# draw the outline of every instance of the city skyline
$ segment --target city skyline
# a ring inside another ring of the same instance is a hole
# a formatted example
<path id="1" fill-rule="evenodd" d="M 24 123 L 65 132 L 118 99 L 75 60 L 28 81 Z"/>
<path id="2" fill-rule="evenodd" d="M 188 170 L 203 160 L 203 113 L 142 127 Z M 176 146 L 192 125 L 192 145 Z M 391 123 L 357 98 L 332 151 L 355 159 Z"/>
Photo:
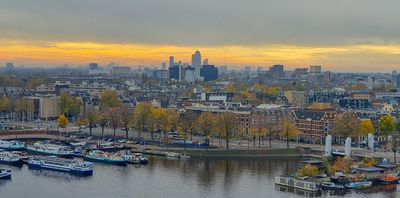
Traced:
<path id="1" fill-rule="evenodd" d="M 155 0 L 151 1 L 131 1 L 119 0 L 111 2 L 103 0 L 95 1 L 88 0 L 82 1 L 55 2 L 46 0 L 17 2 L 1 0 L 0 17 L 0 63 L 13 62 L 17 65 L 34 66 L 84 65 L 90 62 L 105 64 L 112 62 L 118 62 L 122 65 L 134 66 L 138 65 L 155 66 L 168 61 L 168 56 L 174 56 L 176 61 L 190 62 L 192 53 L 198 48 L 206 58 L 210 58 L 210 64 L 238 67 L 249 66 L 266 68 L 275 64 L 282 64 L 289 69 L 314 65 L 323 65 L 325 70 L 338 71 L 382 71 L 389 72 L 397 68 L 400 63 L 399 21 L 400 15 L 396 9 L 399 2 L 394 1 L 384 4 L 377 4 L 372 1 L 351 0 L 327 3 L 314 0 L 293 3 L 287 0 L 278 2 L 268 1 L 221 1 L 217 2 L 207 0 L 202 2 L 173 0 L 167 2 Z M 179 11 L 190 10 L 187 14 Z"/>

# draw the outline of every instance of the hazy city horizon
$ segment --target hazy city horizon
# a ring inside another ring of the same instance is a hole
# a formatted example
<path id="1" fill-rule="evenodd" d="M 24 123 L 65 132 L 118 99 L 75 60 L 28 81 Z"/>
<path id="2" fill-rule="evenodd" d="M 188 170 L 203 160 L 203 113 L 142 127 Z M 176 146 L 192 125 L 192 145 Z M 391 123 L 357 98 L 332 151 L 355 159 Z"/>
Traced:
<path id="1" fill-rule="evenodd" d="M 384 70 L 388 72 L 399 67 L 400 63 L 400 25 L 398 19 L 400 15 L 396 8 L 400 6 L 399 2 L 391 0 L 390 3 L 378 4 L 371 0 L 365 1 L 359 0 L 331 2 L 322 2 L 315 0 L 294 2 L 286 0 L 280 1 L 234 1 L 222 0 L 217 3 L 210 0 L 200 2 L 173 0 L 167 2 L 158 0 L 148 1 L 131 1 L 119 0 L 110 2 L 105 0 L 93 1 L 60 1 L 56 2 L 48 0 L 26 1 L 22 4 L 14 1 L 0 0 L 1 5 L 0 10 L 0 63 L 13 62 L 17 65 L 52 67 L 62 65 L 85 65 L 90 62 L 105 64 L 114 61 L 126 66 L 160 66 L 171 54 L 184 62 L 188 62 L 192 51 L 199 49 L 217 66 L 224 65 L 232 67 L 268 67 L 275 64 L 283 64 L 288 68 L 305 67 L 312 65 L 322 65 L 326 70 L 355 72 L 359 70 L 375 72 Z"/>

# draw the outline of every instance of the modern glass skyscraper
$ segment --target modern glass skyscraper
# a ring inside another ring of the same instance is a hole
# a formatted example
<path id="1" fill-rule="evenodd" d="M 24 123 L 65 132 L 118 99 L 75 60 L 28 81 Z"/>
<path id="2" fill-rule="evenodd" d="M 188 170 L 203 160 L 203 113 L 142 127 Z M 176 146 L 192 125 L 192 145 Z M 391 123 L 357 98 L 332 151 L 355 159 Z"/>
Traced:
<path id="1" fill-rule="evenodd" d="M 201 67 L 202 58 L 201 60 L 201 54 L 199 50 L 195 50 L 197 51 L 192 55 L 192 67 L 197 68 L 195 69 L 200 69 Z"/>

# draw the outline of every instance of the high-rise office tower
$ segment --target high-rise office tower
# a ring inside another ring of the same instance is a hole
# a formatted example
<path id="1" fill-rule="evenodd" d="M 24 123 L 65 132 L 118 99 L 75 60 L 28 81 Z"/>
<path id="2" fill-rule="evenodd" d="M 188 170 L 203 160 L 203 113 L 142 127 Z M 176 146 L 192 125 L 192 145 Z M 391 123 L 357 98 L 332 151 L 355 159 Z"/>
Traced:
<path id="1" fill-rule="evenodd" d="M 208 58 L 205 58 L 203 62 L 203 65 L 209 65 Z"/>
<path id="2" fill-rule="evenodd" d="M 199 50 L 195 50 L 197 51 L 192 55 L 192 67 L 197 68 L 195 69 L 200 69 L 201 67 L 201 54 Z"/>
<path id="3" fill-rule="evenodd" d="M 172 67 L 174 64 L 174 56 L 170 56 L 169 59 L 169 67 Z"/>
<path id="4" fill-rule="evenodd" d="M 310 75 L 317 75 L 321 74 L 321 66 L 310 66 L 310 70 L 308 71 L 310 71 Z"/>
<path id="5" fill-rule="evenodd" d="M 95 70 L 99 69 L 98 64 L 99 63 L 89 63 L 89 69 L 91 70 Z"/>
<path id="6" fill-rule="evenodd" d="M 160 65 L 162 66 L 162 70 L 166 70 L 166 63 L 164 62 Z"/>
<path id="7" fill-rule="evenodd" d="M 285 76 L 284 67 L 283 65 L 273 65 L 273 66 L 269 68 L 270 75 L 274 78 L 278 78 L 283 77 Z"/>

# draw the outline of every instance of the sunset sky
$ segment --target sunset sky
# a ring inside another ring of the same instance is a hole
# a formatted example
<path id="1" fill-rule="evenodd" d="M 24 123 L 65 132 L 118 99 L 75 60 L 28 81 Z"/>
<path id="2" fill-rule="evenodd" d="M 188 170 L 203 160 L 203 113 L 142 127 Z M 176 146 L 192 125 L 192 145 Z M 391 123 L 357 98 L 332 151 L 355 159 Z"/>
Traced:
<path id="1" fill-rule="evenodd" d="M 274 64 L 283 64 L 290 69 L 312 65 L 322 65 L 324 70 L 341 71 L 382 71 L 389 72 L 395 69 L 400 70 L 400 1 L 396 0 L 377 1 L 373 0 L 342 0 L 332 1 L 310 0 L 195 0 L 70 0 L 66 1 L 56 0 L 0 0 L 0 66 L 10 61 L 17 65 L 33 66 L 86 65 L 90 62 L 97 62 L 103 64 L 114 62 L 129 66 L 143 65 L 150 66 L 158 66 L 163 62 L 167 62 L 170 55 L 174 55 L 176 60 L 190 62 L 191 54 L 198 48 L 203 56 L 208 58 L 211 64 L 233 66 L 238 67 L 247 65 L 268 67 Z"/>

